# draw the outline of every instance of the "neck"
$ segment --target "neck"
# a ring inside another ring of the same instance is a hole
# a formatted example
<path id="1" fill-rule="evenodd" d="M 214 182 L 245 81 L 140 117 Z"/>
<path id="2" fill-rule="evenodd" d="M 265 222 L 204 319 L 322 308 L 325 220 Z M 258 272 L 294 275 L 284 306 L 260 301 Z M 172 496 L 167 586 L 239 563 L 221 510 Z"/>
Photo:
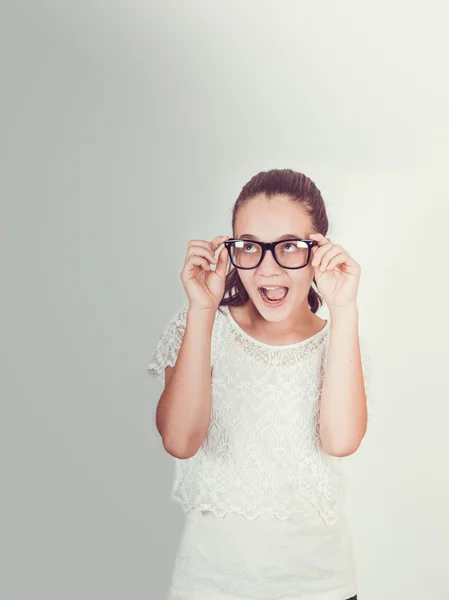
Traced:
<path id="1" fill-rule="evenodd" d="M 251 299 L 249 299 L 246 305 L 242 308 L 249 326 L 256 332 L 259 328 L 267 334 L 279 337 L 290 335 L 294 333 L 309 335 L 310 331 L 317 327 L 317 322 L 322 320 L 313 313 L 312 313 L 308 305 L 306 297 L 296 311 L 283 320 L 278 322 L 272 322 L 265 319 L 258 311 Z"/>

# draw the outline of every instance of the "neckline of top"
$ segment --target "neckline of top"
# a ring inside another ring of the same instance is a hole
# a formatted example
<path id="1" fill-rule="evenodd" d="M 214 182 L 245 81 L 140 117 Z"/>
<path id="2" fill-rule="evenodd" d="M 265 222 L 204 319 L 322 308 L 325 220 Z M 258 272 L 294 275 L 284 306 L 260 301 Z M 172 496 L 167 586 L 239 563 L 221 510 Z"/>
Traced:
<path id="1" fill-rule="evenodd" d="M 256 339 L 250 335 L 237 323 L 232 314 L 228 305 L 224 305 L 219 308 L 225 309 L 230 321 L 234 328 L 246 338 L 257 345 L 274 350 L 292 349 L 303 346 L 325 335 L 330 326 L 330 319 L 325 320 L 324 326 L 316 333 L 304 340 L 290 344 L 278 345 L 269 344 Z"/>

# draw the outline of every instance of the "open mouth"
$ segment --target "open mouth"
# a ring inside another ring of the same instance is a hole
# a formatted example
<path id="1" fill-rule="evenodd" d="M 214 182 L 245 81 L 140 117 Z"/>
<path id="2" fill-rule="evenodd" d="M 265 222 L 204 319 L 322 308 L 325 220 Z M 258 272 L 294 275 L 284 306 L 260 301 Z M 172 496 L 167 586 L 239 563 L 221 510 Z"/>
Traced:
<path id="1" fill-rule="evenodd" d="M 282 303 L 285 299 L 289 291 L 289 288 L 281 286 L 278 287 L 270 286 L 268 287 L 263 287 L 257 288 L 260 294 L 265 303 L 272 305 L 278 305 Z"/>

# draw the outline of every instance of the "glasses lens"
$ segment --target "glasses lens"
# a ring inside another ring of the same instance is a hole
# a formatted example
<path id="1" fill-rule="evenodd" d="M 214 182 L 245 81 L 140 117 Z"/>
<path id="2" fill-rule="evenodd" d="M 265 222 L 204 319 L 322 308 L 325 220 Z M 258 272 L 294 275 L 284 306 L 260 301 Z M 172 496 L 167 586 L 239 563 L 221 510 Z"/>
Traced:
<path id="1" fill-rule="evenodd" d="M 298 240 L 290 240 L 278 244 L 275 249 L 276 258 L 283 267 L 288 268 L 296 268 L 305 266 L 307 262 L 309 250 L 307 245 L 304 241 Z"/>
<path id="2" fill-rule="evenodd" d="M 231 251 L 232 261 L 237 267 L 244 268 L 254 268 L 259 263 L 262 253 L 262 248 L 259 244 L 249 241 L 241 240 L 243 241 L 234 241 L 231 246 Z"/>

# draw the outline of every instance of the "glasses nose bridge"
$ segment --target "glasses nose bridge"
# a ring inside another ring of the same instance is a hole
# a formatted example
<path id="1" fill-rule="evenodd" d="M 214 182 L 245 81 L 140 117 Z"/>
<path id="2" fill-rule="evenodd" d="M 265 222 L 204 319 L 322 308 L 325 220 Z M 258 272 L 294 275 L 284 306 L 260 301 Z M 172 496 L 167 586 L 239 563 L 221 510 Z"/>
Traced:
<path id="1" fill-rule="evenodd" d="M 276 259 L 275 252 L 275 250 L 276 242 L 263 242 L 265 243 L 261 243 L 262 247 L 262 256 L 259 263 L 258 267 L 260 267 L 264 261 L 267 251 L 271 251 L 272 257 L 275 264 L 279 267 L 279 265 Z"/>

